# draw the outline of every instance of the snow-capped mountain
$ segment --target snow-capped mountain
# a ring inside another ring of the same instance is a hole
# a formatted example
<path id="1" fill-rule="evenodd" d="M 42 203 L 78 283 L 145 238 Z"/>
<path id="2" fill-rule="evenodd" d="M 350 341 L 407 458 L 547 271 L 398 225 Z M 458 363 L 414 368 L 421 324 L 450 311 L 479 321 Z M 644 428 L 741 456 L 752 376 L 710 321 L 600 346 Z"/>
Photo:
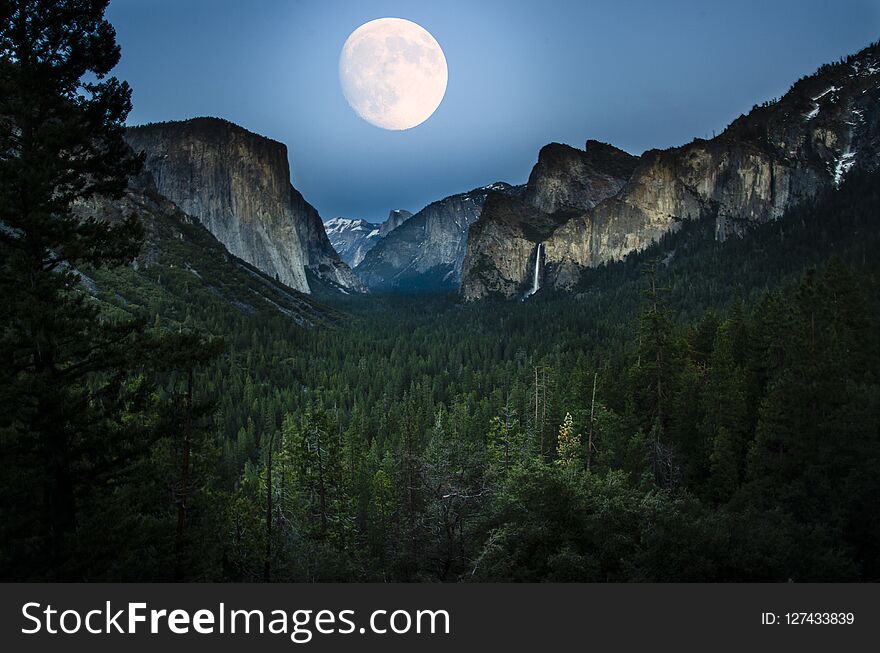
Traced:
<path id="1" fill-rule="evenodd" d="M 325 230 L 330 241 L 342 260 L 352 268 L 358 265 L 372 248 L 383 238 L 409 219 L 413 214 L 405 209 L 394 209 L 389 212 L 389 217 L 381 224 L 372 223 L 362 219 L 356 219 L 341 217 L 336 217 L 324 223 Z"/>
<path id="2" fill-rule="evenodd" d="M 324 223 L 325 228 L 328 238 L 342 260 L 353 268 L 362 261 L 367 252 L 380 240 L 379 231 L 379 225 L 360 219 L 353 219 L 342 217 L 335 217 Z"/>

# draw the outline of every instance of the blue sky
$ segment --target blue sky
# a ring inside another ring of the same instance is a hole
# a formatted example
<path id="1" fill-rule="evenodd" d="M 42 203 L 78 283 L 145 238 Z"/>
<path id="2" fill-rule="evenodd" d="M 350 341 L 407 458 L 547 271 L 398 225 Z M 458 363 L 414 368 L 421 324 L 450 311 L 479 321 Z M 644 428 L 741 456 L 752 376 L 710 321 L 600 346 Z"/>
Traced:
<path id="1" fill-rule="evenodd" d="M 326 219 L 339 215 L 381 221 L 393 207 L 415 211 L 435 199 L 500 180 L 524 183 L 542 145 L 555 141 L 582 147 L 588 137 L 606 141 L 633 153 L 681 144 L 697 136 L 711 136 L 753 105 L 783 94 L 796 79 L 815 70 L 819 65 L 857 51 L 880 36 L 880 0 L 745 0 L 718 2 L 687 0 L 544 0 L 536 3 L 513 0 L 111 0 L 108 17 L 116 28 L 124 56 L 115 73 L 135 88 L 130 124 L 210 115 L 222 117 L 289 145 L 293 183 Z M 449 81 L 445 99 L 430 120 L 411 130 L 396 133 L 375 128 L 354 115 L 341 93 L 337 70 L 339 52 L 348 35 L 362 23 L 381 17 L 402 17 L 421 24 L 440 42 L 448 61 Z"/>

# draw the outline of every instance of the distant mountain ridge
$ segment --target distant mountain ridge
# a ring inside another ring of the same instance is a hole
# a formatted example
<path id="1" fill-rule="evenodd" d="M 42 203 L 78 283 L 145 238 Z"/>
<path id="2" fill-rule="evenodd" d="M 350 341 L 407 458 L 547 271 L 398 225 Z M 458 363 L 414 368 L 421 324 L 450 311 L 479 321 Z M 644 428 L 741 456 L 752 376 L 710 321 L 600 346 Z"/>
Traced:
<path id="1" fill-rule="evenodd" d="M 696 139 L 683 147 L 647 151 L 637 158 L 604 144 L 589 140 L 584 151 L 556 144 L 543 148 L 521 197 L 492 193 L 479 219 L 470 227 L 461 283 L 462 296 L 469 300 L 492 296 L 519 298 L 526 296 L 535 284 L 564 290 L 576 286 L 584 270 L 643 249 L 668 232 L 677 230 L 684 220 L 712 219 L 718 240 L 743 233 L 753 225 L 779 218 L 787 208 L 814 196 L 819 189 L 838 185 L 852 166 L 875 169 L 880 165 L 880 48 L 877 43 L 796 83 L 780 100 L 755 107 L 711 140 Z"/>
<path id="2" fill-rule="evenodd" d="M 389 217 L 383 222 L 379 224 L 371 223 L 365 220 L 340 217 L 333 218 L 324 223 L 325 230 L 332 245 L 342 260 L 352 268 L 356 267 L 363 259 L 368 251 L 374 247 L 379 241 L 410 218 L 414 214 L 403 209 L 394 209 L 389 212 Z"/>
<path id="3" fill-rule="evenodd" d="M 379 240 L 379 226 L 362 219 L 355 219 L 340 217 L 335 217 L 325 222 L 324 226 L 331 244 L 344 262 L 353 268 L 362 260 L 366 254 Z"/>
<path id="4" fill-rule="evenodd" d="M 455 290 L 458 286 L 465 252 L 468 228 L 480 215 L 487 196 L 492 192 L 503 194 L 517 194 L 522 190 L 501 181 L 466 192 L 450 196 L 428 205 L 391 232 L 368 252 L 355 271 L 368 288 L 387 291 L 410 290 Z"/>

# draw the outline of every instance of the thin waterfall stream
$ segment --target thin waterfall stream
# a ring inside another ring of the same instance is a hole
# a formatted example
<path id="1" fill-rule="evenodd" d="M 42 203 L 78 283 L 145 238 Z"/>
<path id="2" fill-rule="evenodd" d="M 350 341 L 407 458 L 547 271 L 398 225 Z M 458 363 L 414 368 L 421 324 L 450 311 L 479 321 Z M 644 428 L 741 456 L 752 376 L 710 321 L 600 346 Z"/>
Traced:
<path id="1" fill-rule="evenodd" d="M 541 258 L 543 247 L 543 243 L 538 243 L 536 249 L 534 270 L 532 288 L 524 295 L 523 300 L 524 300 L 533 295 L 540 289 L 540 274 L 542 261 Z"/>

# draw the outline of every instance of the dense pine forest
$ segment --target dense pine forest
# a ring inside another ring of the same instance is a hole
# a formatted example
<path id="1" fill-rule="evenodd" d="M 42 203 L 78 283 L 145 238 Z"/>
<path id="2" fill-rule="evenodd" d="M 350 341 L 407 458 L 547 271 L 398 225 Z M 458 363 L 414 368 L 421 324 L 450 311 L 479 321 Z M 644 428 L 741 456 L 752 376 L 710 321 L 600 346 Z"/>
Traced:
<path id="1" fill-rule="evenodd" d="M 880 533 L 876 507 L 880 412 L 876 214 L 880 205 L 878 177 L 853 173 L 847 183 L 744 238 L 715 243 L 710 225 L 692 223 L 643 254 L 597 269 L 577 295 L 538 295 L 526 302 L 461 304 L 455 296 L 370 296 L 335 300 L 334 322 L 303 329 L 276 312 L 245 316 L 220 298 L 192 303 L 194 275 L 156 267 L 150 284 L 123 267 L 89 271 L 108 295 L 105 310 L 145 324 L 166 369 L 141 369 L 127 383 L 156 383 L 144 406 L 125 417 L 144 441 L 104 483 L 94 483 L 97 442 L 82 450 L 82 475 L 77 481 L 78 524 L 62 574 L 87 579 L 468 581 L 833 580 L 876 579 L 880 570 Z M 14 442 L 6 431 L 7 471 L 4 476 L 3 573 L 6 578 L 52 578 L 60 570 L 41 566 L 40 472 L 14 456 Z M 180 355 L 174 338 L 189 346 L 212 342 L 202 360 Z"/>
<path id="2" fill-rule="evenodd" d="M 14 48 L 16 35 L 5 32 L 0 63 L 0 111 L 4 126 L 0 164 L 0 451 L 0 578 L 7 580 L 160 581 L 870 581 L 880 579 L 880 255 L 880 174 L 852 169 L 844 182 L 744 236 L 717 243 L 711 222 L 690 221 L 645 251 L 591 270 L 573 293 L 540 292 L 523 302 L 463 302 L 455 295 L 321 295 L 314 321 L 306 324 L 268 305 L 255 311 L 237 309 L 234 282 L 221 294 L 184 266 L 171 246 L 148 269 L 131 266 L 145 239 L 136 215 L 117 224 L 81 219 L 71 207 L 96 196 L 119 196 L 141 164 L 120 138 L 131 90 L 114 80 L 80 83 L 86 73 L 103 77 L 120 57 L 99 2 L 66 2 L 73 12 L 91 6 L 87 19 L 54 14 L 53 38 L 67 32 L 75 56 L 60 63 Z"/>

